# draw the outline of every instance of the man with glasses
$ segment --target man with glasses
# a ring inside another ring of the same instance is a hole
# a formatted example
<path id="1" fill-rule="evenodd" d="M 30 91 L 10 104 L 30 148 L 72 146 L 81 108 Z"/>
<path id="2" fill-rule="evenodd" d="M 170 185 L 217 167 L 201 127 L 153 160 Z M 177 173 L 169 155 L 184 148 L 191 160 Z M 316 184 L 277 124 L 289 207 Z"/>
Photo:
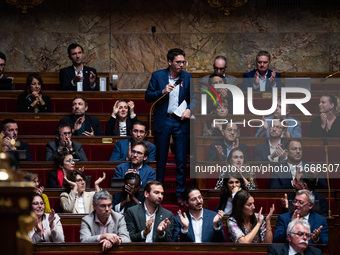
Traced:
<path id="1" fill-rule="evenodd" d="M 197 243 L 208 242 L 226 242 L 226 238 L 223 231 L 222 218 L 223 220 L 224 213 L 221 209 L 217 213 L 203 208 L 203 198 L 199 189 L 195 187 L 189 187 L 184 191 L 183 196 L 185 200 L 185 204 L 188 208 L 188 211 L 182 213 L 180 209 L 174 219 L 173 240 L 175 242 L 193 242 Z"/>
<path id="2" fill-rule="evenodd" d="M 312 211 L 313 206 L 315 199 L 314 195 L 309 191 L 304 189 L 296 192 L 296 195 L 293 201 L 294 211 L 289 212 L 279 215 L 277 219 L 274 236 L 273 238 L 273 242 L 278 243 L 283 243 L 287 242 L 286 237 L 287 228 L 289 223 L 294 220 L 299 219 L 306 220 L 310 224 L 311 232 L 311 237 L 308 243 L 323 244 L 328 244 L 328 227 L 326 218 Z"/>
<path id="3" fill-rule="evenodd" d="M 264 161 L 277 162 L 281 162 L 287 159 L 287 153 L 285 149 L 286 145 L 285 141 L 281 140 L 282 135 L 285 133 L 286 129 L 284 125 L 287 125 L 282 119 L 272 120 L 269 130 L 270 134 L 270 138 L 265 142 L 255 146 L 254 151 L 254 156 L 253 161 Z"/>
<path id="4" fill-rule="evenodd" d="M 146 126 L 144 122 L 138 120 L 133 122 L 133 125 L 131 131 L 131 137 L 130 139 L 118 140 L 115 145 L 114 149 L 110 158 L 110 161 L 130 161 L 131 157 L 131 147 L 132 143 L 139 141 L 144 141 L 147 135 Z M 156 149 L 155 145 L 147 141 L 146 142 L 148 143 L 150 150 L 149 157 L 148 155 L 147 161 L 155 161 Z"/>
<path id="5" fill-rule="evenodd" d="M 237 78 L 233 76 L 226 74 L 227 68 L 228 68 L 227 61 L 226 57 L 222 56 L 217 56 L 214 61 L 213 67 L 214 73 L 215 74 L 220 74 L 224 77 L 227 84 L 237 85 Z M 202 82 L 207 83 L 205 84 L 210 84 L 209 81 L 210 74 L 202 78 Z"/>
<path id="6" fill-rule="evenodd" d="M 132 144 L 131 157 L 130 162 L 123 163 L 117 166 L 114 174 L 113 178 L 117 179 L 118 178 L 123 179 L 126 174 L 131 172 L 139 174 L 141 179 L 141 188 L 143 189 L 147 182 L 151 181 L 156 179 L 156 172 L 153 168 L 148 165 L 144 164 L 145 160 L 148 158 L 149 152 L 149 145 L 144 141 L 138 141 Z"/>
<path id="7" fill-rule="evenodd" d="M 72 134 L 70 125 L 66 123 L 59 123 L 55 131 L 56 137 L 57 138 L 53 141 L 49 142 L 46 146 L 46 161 L 53 161 L 56 153 L 60 151 L 68 151 L 72 154 L 74 159 L 77 159 L 81 161 L 87 161 L 87 158 L 81 143 L 75 142 L 71 140 L 72 138 Z"/>
<path id="8" fill-rule="evenodd" d="M 311 238 L 310 230 L 310 226 L 308 222 L 304 220 L 299 219 L 295 219 L 288 224 L 286 236 L 287 236 L 288 243 L 283 245 L 279 244 L 273 244 L 268 247 L 267 255 L 295 255 L 299 254 L 310 255 L 321 255 L 322 251 L 312 246 L 308 246 L 308 242 Z"/>
<path id="9" fill-rule="evenodd" d="M 88 215 L 82 218 L 81 225 L 80 234 L 80 238 L 81 242 L 98 242 L 102 244 L 102 251 L 108 250 L 114 246 L 120 245 L 122 243 L 126 243 L 131 242 L 124 217 L 122 214 L 114 212 L 111 208 L 112 208 L 112 197 L 109 192 L 105 190 L 102 190 L 95 193 L 93 197 L 93 206 L 94 210 Z"/>
<path id="10" fill-rule="evenodd" d="M 183 50 L 175 48 L 170 50 L 167 55 L 168 68 L 154 72 L 150 80 L 145 96 L 146 101 L 150 103 L 157 102 L 154 109 L 154 120 L 153 124 L 156 147 L 157 175 L 157 180 L 163 183 L 171 136 L 173 138 L 176 162 L 176 195 L 178 204 L 183 206 L 182 194 L 185 188 L 186 180 L 186 161 L 188 149 L 190 129 L 190 119 L 192 111 L 196 108 L 197 100 L 194 90 L 194 86 L 190 86 L 191 75 L 183 70 L 186 63 L 185 58 L 185 54 Z M 180 105 L 183 107 L 180 114 L 174 114 Z"/>
<path id="11" fill-rule="evenodd" d="M 14 90 L 15 89 L 14 78 L 15 77 L 8 77 L 8 76 L 4 74 L 4 72 L 6 65 L 6 55 L 4 53 L 0 52 L 0 79 L 9 79 L 11 80 L 12 88 L 10 89 Z"/>

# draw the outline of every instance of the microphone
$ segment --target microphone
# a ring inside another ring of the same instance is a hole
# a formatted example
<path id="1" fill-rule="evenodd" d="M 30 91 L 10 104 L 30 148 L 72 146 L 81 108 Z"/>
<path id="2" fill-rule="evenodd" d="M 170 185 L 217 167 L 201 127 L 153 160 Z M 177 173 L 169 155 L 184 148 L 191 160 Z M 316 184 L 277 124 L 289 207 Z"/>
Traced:
<path id="1" fill-rule="evenodd" d="M 329 207 L 328 214 L 328 218 L 331 218 L 332 216 L 330 201 L 331 201 L 330 190 L 330 185 L 329 171 L 329 166 L 328 149 L 328 141 L 327 137 L 324 137 L 323 140 L 323 145 L 325 150 L 326 162 L 327 167 L 326 178 L 328 186 L 328 199 L 329 199 L 328 203 Z"/>
<path id="2" fill-rule="evenodd" d="M 325 77 L 320 79 L 321 82 L 324 82 L 329 78 L 339 73 L 340 73 L 340 69 L 339 71 L 333 73 Z"/>
<path id="3" fill-rule="evenodd" d="M 182 84 L 182 79 L 180 77 L 175 83 L 174 85 L 176 86 L 180 84 L 181 82 Z"/>

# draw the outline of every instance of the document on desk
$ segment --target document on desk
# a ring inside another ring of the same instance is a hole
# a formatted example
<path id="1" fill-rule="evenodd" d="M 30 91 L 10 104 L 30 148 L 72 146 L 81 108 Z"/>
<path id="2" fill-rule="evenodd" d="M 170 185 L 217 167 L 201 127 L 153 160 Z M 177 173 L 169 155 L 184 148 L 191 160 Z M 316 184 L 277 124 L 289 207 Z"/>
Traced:
<path id="1" fill-rule="evenodd" d="M 181 117 L 183 112 L 187 109 L 187 105 L 186 100 L 183 100 L 183 101 L 178 107 L 175 111 L 174 114 L 175 114 L 180 117 Z"/>

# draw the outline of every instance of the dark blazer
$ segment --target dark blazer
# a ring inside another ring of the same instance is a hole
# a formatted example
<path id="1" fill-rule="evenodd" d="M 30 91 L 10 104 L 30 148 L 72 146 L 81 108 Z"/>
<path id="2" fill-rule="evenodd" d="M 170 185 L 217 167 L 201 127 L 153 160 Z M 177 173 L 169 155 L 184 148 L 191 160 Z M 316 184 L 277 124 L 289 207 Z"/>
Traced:
<path id="1" fill-rule="evenodd" d="M 32 100 L 31 102 L 30 98 L 26 98 L 27 95 L 26 94 L 22 94 L 18 96 L 17 102 L 18 108 L 18 112 L 35 112 L 34 108 L 32 106 L 31 108 Z M 48 96 L 42 95 L 42 98 L 45 103 L 46 104 L 42 106 L 38 106 L 38 112 L 52 112 L 52 104 L 50 99 Z"/>
<path id="2" fill-rule="evenodd" d="M 168 69 L 162 69 L 164 70 L 159 70 L 153 73 L 146 91 L 145 98 L 146 102 L 152 103 L 159 99 L 163 95 L 162 91 L 169 82 L 169 73 Z M 180 105 L 185 99 L 187 103 L 187 109 L 191 109 L 191 112 L 193 112 L 195 108 L 197 103 L 197 99 L 194 90 L 194 86 L 190 86 L 190 80 L 193 77 L 188 73 L 183 70 L 180 74 L 180 78 L 183 82 L 180 84 L 179 99 L 178 104 Z M 156 132 L 161 132 L 163 129 L 165 121 L 167 117 L 167 111 L 169 103 L 169 95 L 167 95 L 159 101 L 156 105 L 154 109 L 154 118 L 153 127 Z M 181 128 L 186 135 L 189 133 L 190 125 L 189 119 L 180 122 L 182 122 Z"/>
<path id="3" fill-rule="evenodd" d="M 58 188 L 58 187 L 57 170 L 53 170 L 49 172 L 48 173 L 47 185 L 47 188 Z"/>
<path id="4" fill-rule="evenodd" d="M 99 91 L 99 86 L 97 74 L 96 69 L 83 65 L 83 74 L 84 78 L 83 83 L 83 91 Z M 75 71 L 73 66 L 69 66 L 60 70 L 59 77 L 60 82 L 62 90 L 66 90 L 77 91 L 77 86 L 73 86 L 71 82 L 74 79 L 75 75 Z M 89 79 L 91 70 L 96 76 L 96 82 L 95 80 L 96 85 L 94 89 L 91 89 Z"/>
<path id="5" fill-rule="evenodd" d="M 292 179 L 292 176 L 290 171 L 285 172 L 281 171 L 277 172 L 272 172 L 270 176 L 270 189 L 290 189 L 294 188 L 291 183 Z M 316 188 L 319 189 L 326 189 L 328 186 L 326 181 L 325 178 L 324 179 L 320 173 L 318 176 L 318 180 Z M 283 169 L 289 169 L 289 165 L 286 163 L 282 163 L 279 167 Z M 302 162 L 303 166 L 307 165 L 311 164 L 307 162 Z"/>
<path id="6" fill-rule="evenodd" d="M 112 197 L 112 208 L 115 212 L 115 206 L 117 205 L 126 199 L 127 193 L 121 192 L 119 193 L 114 193 Z M 129 208 L 136 205 L 134 201 L 131 200 L 131 201 L 125 204 L 124 209 L 124 213 Z M 145 198 L 143 193 L 137 193 L 136 197 L 139 202 L 144 203 Z M 120 208 L 120 212 L 122 209 L 123 208 Z"/>
<path id="7" fill-rule="evenodd" d="M 155 216 L 154 226 L 153 230 L 152 237 L 153 242 L 172 242 L 172 235 L 174 218 L 172 213 L 161 206 L 159 206 Z M 141 232 L 145 229 L 146 223 L 146 214 L 144 204 L 140 204 L 135 206 L 128 208 L 127 213 L 126 211 L 125 219 L 130 236 L 132 242 L 145 242 L 145 239 L 142 239 Z M 158 224 L 167 218 L 170 220 L 171 224 L 166 228 L 164 238 L 159 238 L 157 231 Z"/>
<path id="8" fill-rule="evenodd" d="M 156 179 L 156 170 L 149 166 L 150 165 L 143 164 L 141 170 L 140 168 L 139 173 L 141 180 L 141 188 L 142 190 L 148 181 L 152 181 Z M 128 170 L 133 168 L 131 164 L 131 162 L 126 162 L 121 164 L 116 167 L 113 178 L 119 178 L 123 179 L 125 175 L 125 174 Z"/>
<path id="9" fill-rule="evenodd" d="M 91 132 L 91 127 L 93 128 L 95 137 L 96 136 L 102 136 L 104 135 L 102 129 L 99 119 L 95 117 L 89 115 L 85 115 L 85 131 Z M 60 120 L 60 123 L 68 123 L 71 127 L 72 130 L 76 121 L 76 120 L 73 115 L 70 115 Z M 72 134 L 76 136 L 78 135 L 76 132 Z"/>
<path id="10" fill-rule="evenodd" d="M 253 161 L 270 161 L 268 158 L 268 157 L 270 154 L 270 149 L 269 145 L 268 140 L 263 143 L 256 145 L 254 149 Z M 286 147 L 286 142 L 282 140 L 281 139 L 282 149 L 285 149 Z"/>
<path id="11" fill-rule="evenodd" d="M 227 160 L 227 154 L 226 147 L 223 139 L 218 141 L 210 145 L 207 158 L 207 161 L 225 161 Z M 248 161 L 250 161 L 250 155 L 248 146 L 244 144 L 239 143 L 239 147 L 245 154 Z M 224 155 L 225 155 L 222 160 L 219 159 L 218 156 L 217 150 L 215 147 L 215 145 L 221 145 L 223 149 Z"/>
<path id="12" fill-rule="evenodd" d="M 120 136 L 120 133 L 118 129 L 118 131 L 114 130 L 116 122 L 116 118 L 114 118 L 111 116 L 109 120 L 106 122 L 105 135 L 110 136 Z M 129 117 L 127 117 L 126 122 L 126 131 L 128 136 L 129 136 L 131 131 L 133 122 L 137 120 L 137 116 L 136 116 L 132 119 Z"/>
<path id="13" fill-rule="evenodd" d="M 29 151 L 29 147 L 27 143 L 22 141 L 17 140 L 17 142 L 21 143 L 20 144 L 17 148 L 17 150 L 25 150 L 26 152 L 26 161 L 34 161 L 34 160 L 32 156 Z"/>
<path id="14" fill-rule="evenodd" d="M 114 149 L 110 158 L 109 161 L 126 161 L 126 158 L 128 154 L 129 144 L 129 143 L 133 143 L 131 139 L 126 139 L 124 140 L 118 140 L 115 145 Z M 148 143 L 150 152 L 148 157 L 147 160 L 148 161 L 155 161 L 156 150 L 156 146 L 153 144 L 147 141 L 146 142 Z"/>
<path id="15" fill-rule="evenodd" d="M 223 231 L 223 226 L 221 221 L 219 224 L 221 229 L 216 232 L 213 226 L 213 220 L 217 213 L 207 209 L 203 209 L 203 213 L 202 236 L 202 242 L 226 242 L 226 238 Z M 189 226 L 188 231 L 185 235 L 181 232 L 182 224 L 177 214 L 174 218 L 174 225 L 172 241 L 175 242 L 177 241 L 182 242 L 195 242 L 195 233 L 194 233 L 191 221 L 191 217 L 188 211 L 186 212 L 189 222 Z"/>
<path id="16" fill-rule="evenodd" d="M 289 255 L 289 244 L 272 244 L 268 246 L 268 248 L 267 255 Z M 322 251 L 321 250 L 311 246 L 308 246 L 306 250 L 304 251 L 304 255 L 322 255 Z"/>
<path id="17" fill-rule="evenodd" d="M 289 211 L 291 212 L 281 214 L 278 216 L 275 228 L 275 232 L 273 238 L 273 242 L 276 243 L 287 243 L 286 236 L 287 229 L 288 225 L 291 221 L 291 218 L 293 214 L 293 211 Z M 311 233 L 322 225 L 321 234 L 320 232 L 319 240 L 318 244 L 328 244 L 328 227 L 326 218 L 314 212 L 310 212 L 308 221 L 310 225 L 310 227 Z M 309 243 L 313 243 L 312 239 L 310 239 Z"/>
<path id="18" fill-rule="evenodd" d="M 340 117 L 338 116 L 337 116 L 332 125 L 330 130 L 328 132 L 324 129 L 321 126 L 321 118 L 322 117 L 318 116 L 314 118 L 313 118 L 309 128 L 309 137 L 340 137 Z"/>
<path id="19" fill-rule="evenodd" d="M 49 142 L 46 146 L 46 161 L 53 161 L 56 153 L 58 152 L 59 142 L 58 140 L 56 140 Z M 81 161 L 87 161 L 87 158 L 82 146 L 82 144 L 74 141 L 72 141 L 73 153 L 72 153 L 74 158 L 78 159 Z"/>
<path id="20" fill-rule="evenodd" d="M 254 79 L 253 79 L 257 70 L 258 69 L 255 69 L 251 71 L 243 74 L 243 79 L 241 87 L 242 91 L 247 91 L 248 86 L 253 88 L 253 91 L 261 91 L 258 89 L 255 90 L 253 87 L 253 83 Z M 272 74 L 272 70 L 268 70 L 266 77 L 267 78 L 266 83 L 265 91 L 272 91 L 272 88 L 270 84 L 269 78 L 270 78 Z M 279 79 L 276 79 L 276 87 L 280 90 L 282 86 L 281 79 L 281 74 L 277 72 L 275 77 Z"/>

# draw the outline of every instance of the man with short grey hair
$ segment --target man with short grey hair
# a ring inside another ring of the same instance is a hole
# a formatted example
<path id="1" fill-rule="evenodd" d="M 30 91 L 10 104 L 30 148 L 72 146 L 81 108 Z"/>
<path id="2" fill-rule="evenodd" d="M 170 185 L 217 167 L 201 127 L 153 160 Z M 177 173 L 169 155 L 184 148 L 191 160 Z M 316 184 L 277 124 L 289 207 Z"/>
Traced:
<path id="1" fill-rule="evenodd" d="M 117 213 L 112 210 L 112 197 L 109 192 L 102 190 L 95 193 L 93 197 L 93 205 L 94 211 L 88 215 L 82 218 L 80 233 L 80 238 L 81 242 L 98 242 L 102 244 L 102 250 L 105 251 L 109 249 L 114 245 L 119 245 L 123 243 L 131 242 L 129 234 L 127 230 L 125 220 L 123 215 Z"/>
<path id="2" fill-rule="evenodd" d="M 287 232 L 287 236 L 288 244 L 281 245 L 277 244 L 273 244 L 268 247 L 267 255 L 289 255 L 293 254 L 294 255 L 298 254 L 311 255 L 320 255 L 323 253 L 319 249 L 309 246 L 308 245 L 308 240 L 311 238 L 310 227 L 309 223 L 303 219 L 295 219 L 288 224 Z"/>

